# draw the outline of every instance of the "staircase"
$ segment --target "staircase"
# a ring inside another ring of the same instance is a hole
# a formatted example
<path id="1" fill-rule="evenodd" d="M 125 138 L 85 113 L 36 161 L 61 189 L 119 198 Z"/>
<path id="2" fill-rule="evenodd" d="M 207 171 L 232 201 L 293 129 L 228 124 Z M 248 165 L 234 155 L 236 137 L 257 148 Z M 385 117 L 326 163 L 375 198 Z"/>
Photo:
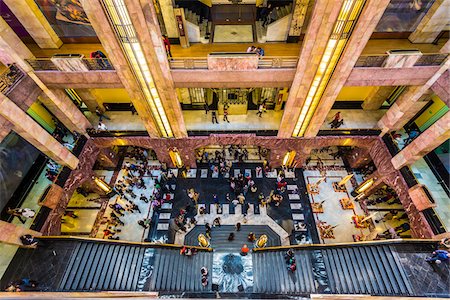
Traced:
<path id="1" fill-rule="evenodd" d="M 189 42 L 196 43 L 200 42 L 203 43 L 209 43 L 209 31 L 210 33 L 212 23 L 205 19 L 200 23 L 200 16 L 188 9 L 184 7 L 185 17 L 187 23 L 187 27 Z"/>
<path id="2" fill-rule="evenodd" d="M 254 283 L 253 292 L 260 293 L 293 294 L 302 294 L 304 295 L 316 292 L 316 288 L 311 264 L 310 251 L 305 250 L 295 252 L 295 256 L 298 268 L 294 273 L 287 270 L 287 266 L 284 257 L 284 251 L 271 251 L 257 252 L 252 254 L 253 262 Z"/>
<path id="3" fill-rule="evenodd" d="M 212 269 L 213 257 L 213 252 L 204 252 L 202 251 L 190 257 L 180 255 L 179 249 L 169 249 L 157 249 L 154 256 L 156 257 L 152 274 L 150 278 L 150 290 L 155 291 L 186 292 L 190 292 L 211 291 L 211 285 L 212 279 L 209 279 L 208 286 L 204 287 L 201 284 L 201 279 L 200 270 L 204 265 L 211 273 Z"/>
<path id="4" fill-rule="evenodd" d="M 324 247 L 320 250 L 297 250 L 295 254 L 297 269 L 295 273 L 288 272 L 284 257 L 284 251 L 258 251 L 253 254 L 253 264 L 255 280 L 254 292 L 263 293 L 291 294 L 295 293 L 305 294 L 325 292 L 335 294 L 367 294 L 383 296 L 389 295 L 410 296 L 413 292 L 409 281 L 395 253 L 388 245 L 371 245 L 369 246 L 339 247 Z M 317 256 L 321 257 L 325 266 L 326 278 L 322 283 L 319 278 L 323 276 L 318 267 Z M 269 275 L 279 280 L 263 280 Z"/>
<path id="5" fill-rule="evenodd" d="M 84 241 L 77 243 L 70 259 L 64 275 L 59 285 L 58 291 L 95 291 L 99 290 L 122 291 L 136 291 L 141 270 L 144 258 L 145 247 L 132 245 L 113 243 L 99 243 Z"/>
<path id="6" fill-rule="evenodd" d="M 275 7 L 276 17 L 274 21 L 265 27 L 263 25 L 262 27 L 263 21 L 256 21 L 255 25 L 256 29 L 256 34 L 258 43 L 261 43 L 277 41 L 285 41 L 288 33 L 290 24 L 290 20 L 292 13 L 292 3 L 285 6 L 279 7 Z"/>

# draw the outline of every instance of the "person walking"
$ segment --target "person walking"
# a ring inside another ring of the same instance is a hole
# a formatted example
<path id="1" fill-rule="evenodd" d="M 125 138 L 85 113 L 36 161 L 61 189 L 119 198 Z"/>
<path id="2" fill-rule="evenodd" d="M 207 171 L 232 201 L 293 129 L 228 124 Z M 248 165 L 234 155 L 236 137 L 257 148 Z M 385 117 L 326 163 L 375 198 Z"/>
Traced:
<path id="1" fill-rule="evenodd" d="M 204 106 L 205 112 L 205 114 L 208 114 L 209 110 L 209 106 L 208 103 L 205 102 Z"/>
<path id="2" fill-rule="evenodd" d="M 217 115 L 216 111 L 212 111 L 212 121 L 213 125 L 215 123 L 219 124 L 218 120 L 217 119 Z"/>
<path id="3" fill-rule="evenodd" d="M 170 42 L 167 36 L 168 35 L 163 35 L 162 37 L 164 45 L 168 58 L 170 58 L 170 60 L 172 60 L 171 47 Z"/>
<path id="4" fill-rule="evenodd" d="M 100 123 L 103 119 L 103 118 L 108 120 L 112 120 L 107 116 L 106 117 L 105 113 L 100 110 L 99 106 L 97 106 L 95 110 L 96 115 L 99 117 L 99 121 Z"/>
<path id="5" fill-rule="evenodd" d="M 432 263 L 436 263 L 438 264 L 442 262 L 448 261 L 450 258 L 450 254 L 448 251 L 444 250 L 437 250 L 433 252 L 431 257 L 427 257 L 425 260 L 428 262 Z"/>
<path id="6" fill-rule="evenodd" d="M 227 107 L 224 107 L 224 114 L 223 121 L 225 121 L 229 123 L 230 123 L 228 119 L 228 112 Z"/>
<path id="7" fill-rule="evenodd" d="M 260 104 L 258 108 L 257 116 L 258 115 L 260 117 L 262 117 L 263 110 L 264 108 L 263 104 Z"/>

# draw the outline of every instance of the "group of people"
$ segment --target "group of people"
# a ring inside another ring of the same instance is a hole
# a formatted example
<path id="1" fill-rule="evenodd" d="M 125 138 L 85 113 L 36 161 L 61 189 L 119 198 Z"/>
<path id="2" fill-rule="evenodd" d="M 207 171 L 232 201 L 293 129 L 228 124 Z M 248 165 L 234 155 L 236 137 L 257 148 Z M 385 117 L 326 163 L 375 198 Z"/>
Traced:
<path id="1" fill-rule="evenodd" d="M 22 279 L 12 282 L 10 282 L 5 290 L 5 292 L 15 292 L 32 291 L 36 291 L 38 288 L 38 282 L 34 280 L 27 278 L 22 278 Z"/>
<path id="2" fill-rule="evenodd" d="M 296 265 L 295 252 L 294 254 L 293 249 L 289 249 L 285 254 L 284 258 L 287 265 L 287 269 L 292 272 L 295 272 L 297 268 Z"/>
<path id="3" fill-rule="evenodd" d="M 252 45 L 248 47 L 246 51 L 248 53 L 256 53 L 260 58 L 264 56 L 265 55 L 265 51 L 260 47 L 256 47 Z"/>
<path id="4" fill-rule="evenodd" d="M 336 129 L 340 127 L 340 126 L 344 124 L 344 120 L 341 116 L 341 112 L 337 112 L 333 117 L 333 119 L 329 124 L 329 126 L 330 124 L 332 129 Z"/>

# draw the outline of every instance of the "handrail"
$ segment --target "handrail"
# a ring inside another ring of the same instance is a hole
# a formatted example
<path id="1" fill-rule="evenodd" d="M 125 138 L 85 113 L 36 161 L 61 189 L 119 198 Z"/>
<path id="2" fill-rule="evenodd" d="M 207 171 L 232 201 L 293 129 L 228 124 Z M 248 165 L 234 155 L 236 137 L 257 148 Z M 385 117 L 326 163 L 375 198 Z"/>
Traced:
<path id="1" fill-rule="evenodd" d="M 62 57 L 57 59 L 63 59 L 68 61 L 73 60 L 81 60 L 86 68 L 90 71 L 100 71 L 115 70 L 108 58 L 80 58 L 76 57 L 74 58 L 66 57 Z M 36 71 L 65 71 L 59 69 L 57 65 L 52 61 L 52 58 L 36 58 L 34 59 L 26 59 L 27 63 Z"/>
<path id="2" fill-rule="evenodd" d="M 368 67 L 382 67 L 384 62 L 389 56 L 389 54 L 366 54 L 360 56 L 355 64 L 355 68 Z M 422 54 L 415 63 L 413 67 L 420 66 L 437 66 L 441 65 L 444 60 L 446 59 L 449 54 L 445 53 L 422 53 Z"/>
<path id="3" fill-rule="evenodd" d="M 313 248 L 314 249 L 331 248 L 340 247 L 357 246 L 378 245 L 410 243 L 437 243 L 441 240 L 435 239 L 393 239 L 389 240 L 367 241 L 342 243 L 322 244 L 306 244 L 283 246 L 277 246 L 261 248 L 254 248 L 252 251 L 256 252 L 261 251 L 274 251 L 278 250 L 299 249 L 309 249 Z"/>
<path id="4" fill-rule="evenodd" d="M 11 64 L 4 72 L 0 74 L 0 93 L 4 94 L 5 95 L 14 87 L 17 82 L 25 76 L 25 75 L 15 64 Z"/>
<path id="5" fill-rule="evenodd" d="M 0 299 L 41 299 L 45 300 L 52 299 L 131 299 L 135 298 L 140 299 L 154 299 L 158 298 L 159 293 L 157 292 L 119 291 L 99 291 L 67 292 L 49 292 L 27 291 L 21 291 L 20 293 L 14 292 L 0 292 Z"/>
<path id="6" fill-rule="evenodd" d="M 59 239 L 76 240 L 92 242 L 113 243 L 119 244 L 132 245 L 143 246 L 151 248 L 153 247 L 158 248 L 171 248 L 180 249 L 185 246 L 191 248 L 204 251 L 212 252 L 213 248 L 196 246 L 186 245 L 168 244 L 164 243 L 142 242 L 137 242 L 131 241 L 102 239 L 96 238 L 91 238 L 76 236 L 65 235 L 63 236 L 40 236 L 35 238 L 40 239 Z"/>
<path id="7" fill-rule="evenodd" d="M 266 69 L 269 68 L 296 68 L 298 60 L 298 56 L 264 56 L 259 59 L 258 64 L 258 68 Z M 173 57 L 169 62 L 171 69 L 208 69 L 208 62 L 206 57 Z"/>

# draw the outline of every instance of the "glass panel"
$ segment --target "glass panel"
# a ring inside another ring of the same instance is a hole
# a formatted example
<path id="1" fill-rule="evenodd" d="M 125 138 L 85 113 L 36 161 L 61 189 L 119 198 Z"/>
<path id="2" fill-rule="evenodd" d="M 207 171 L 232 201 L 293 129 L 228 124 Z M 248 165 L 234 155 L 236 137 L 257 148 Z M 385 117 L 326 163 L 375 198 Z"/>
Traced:
<path id="1" fill-rule="evenodd" d="M 375 30 L 375 32 L 413 32 L 416 28 L 435 0 L 391 0 L 390 4 L 389 4 Z"/>

